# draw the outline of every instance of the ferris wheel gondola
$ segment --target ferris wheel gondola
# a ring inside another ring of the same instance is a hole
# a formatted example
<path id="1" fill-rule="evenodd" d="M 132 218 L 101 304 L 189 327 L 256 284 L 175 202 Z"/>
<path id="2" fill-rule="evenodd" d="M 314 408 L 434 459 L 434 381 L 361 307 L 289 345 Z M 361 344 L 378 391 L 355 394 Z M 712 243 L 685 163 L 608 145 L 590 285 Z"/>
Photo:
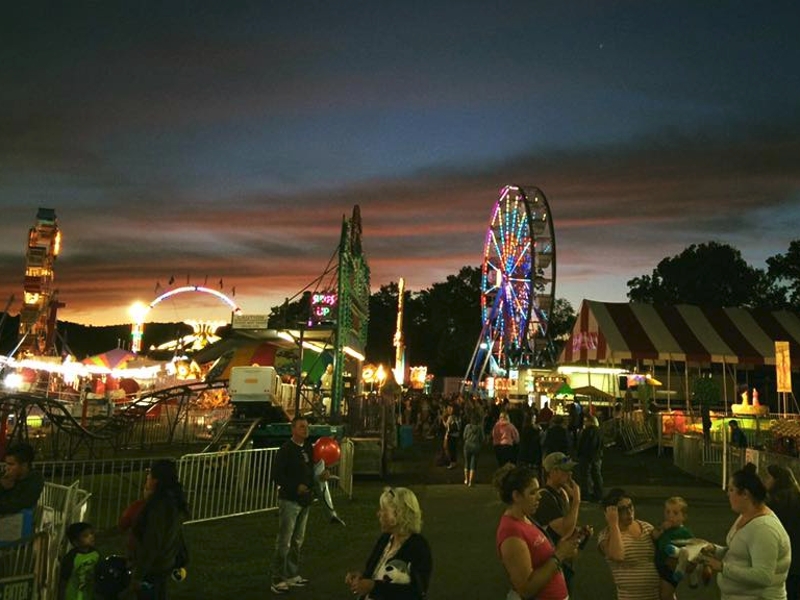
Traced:
<path id="1" fill-rule="evenodd" d="M 484 374 L 506 378 L 511 371 L 525 365 L 535 365 L 542 362 L 550 344 L 548 334 L 551 312 L 554 302 L 556 273 L 555 238 L 550 208 L 543 192 L 535 187 L 529 195 L 519 186 L 505 186 L 494 206 L 490 223 L 485 238 L 481 285 L 481 305 L 482 329 L 465 379 L 476 389 Z"/>

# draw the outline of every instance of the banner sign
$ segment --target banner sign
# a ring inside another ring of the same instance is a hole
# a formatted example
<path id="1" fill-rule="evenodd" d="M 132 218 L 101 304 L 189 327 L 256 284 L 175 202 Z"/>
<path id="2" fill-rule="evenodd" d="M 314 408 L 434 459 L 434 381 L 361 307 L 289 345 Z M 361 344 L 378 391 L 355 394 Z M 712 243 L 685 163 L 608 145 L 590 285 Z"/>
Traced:
<path id="1" fill-rule="evenodd" d="M 234 313 L 232 319 L 232 329 L 263 330 L 268 328 L 268 324 L 269 316 L 265 314 L 238 314 Z"/>
<path id="2" fill-rule="evenodd" d="M 780 393 L 792 393 L 790 346 L 788 341 L 775 341 L 776 370 L 777 390 Z"/>

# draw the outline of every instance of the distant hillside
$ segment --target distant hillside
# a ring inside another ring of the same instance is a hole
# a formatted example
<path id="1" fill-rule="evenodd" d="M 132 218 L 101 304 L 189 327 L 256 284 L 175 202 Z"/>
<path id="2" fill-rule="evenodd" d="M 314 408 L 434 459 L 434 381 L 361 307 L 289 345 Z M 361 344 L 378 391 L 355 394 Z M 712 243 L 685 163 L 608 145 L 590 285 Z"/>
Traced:
<path id="1" fill-rule="evenodd" d="M 58 325 L 59 339 L 56 346 L 63 352 L 65 344 L 78 360 L 118 347 L 129 348 L 131 341 L 131 325 L 118 325 L 97 327 L 87 326 L 59 320 Z M 192 328 L 183 323 L 148 323 L 145 327 L 142 348 L 146 349 L 153 345 L 159 345 L 190 333 Z M 0 331 L 0 354 L 6 355 L 13 350 L 18 341 L 19 317 L 9 315 L 5 320 Z"/>

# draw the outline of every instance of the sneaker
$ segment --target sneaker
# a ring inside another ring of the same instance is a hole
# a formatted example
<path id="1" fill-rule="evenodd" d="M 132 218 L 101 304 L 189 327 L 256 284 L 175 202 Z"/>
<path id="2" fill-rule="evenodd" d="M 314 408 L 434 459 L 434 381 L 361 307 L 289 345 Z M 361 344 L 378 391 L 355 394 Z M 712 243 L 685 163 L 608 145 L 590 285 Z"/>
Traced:
<path id="1" fill-rule="evenodd" d="M 455 463 L 450 463 L 447 467 L 447 469 L 452 469 L 456 466 Z"/>
<path id="2" fill-rule="evenodd" d="M 285 594 L 289 593 L 290 589 L 290 585 L 285 581 L 278 581 L 272 583 L 270 587 L 271 591 L 276 594 Z"/>
<path id="3" fill-rule="evenodd" d="M 289 586 L 294 587 L 302 587 L 307 585 L 310 581 L 310 580 L 299 575 L 296 576 L 288 579 L 287 578 L 286 582 Z"/>

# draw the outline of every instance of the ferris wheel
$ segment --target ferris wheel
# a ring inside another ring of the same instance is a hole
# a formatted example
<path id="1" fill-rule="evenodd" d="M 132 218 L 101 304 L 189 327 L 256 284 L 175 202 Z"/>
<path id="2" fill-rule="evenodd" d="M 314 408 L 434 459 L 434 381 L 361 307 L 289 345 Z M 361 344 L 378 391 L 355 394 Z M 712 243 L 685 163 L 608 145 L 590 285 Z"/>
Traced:
<path id="1" fill-rule="evenodd" d="M 555 237 L 550 209 L 545 195 L 536 187 L 529 196 L 521 187 L 509 185 L 503 188 L 493 210 L 484 245 L 481 286 L 481 304 L 482 330 L 465 380 L 471 382 L 475 388 L 485 373 L 502 377 L 508 376 L 510 371 L 524 365 L 538 364 L 549 346 L 548 332 L 551 312 L 555 299 L 556 264 Z"/>

